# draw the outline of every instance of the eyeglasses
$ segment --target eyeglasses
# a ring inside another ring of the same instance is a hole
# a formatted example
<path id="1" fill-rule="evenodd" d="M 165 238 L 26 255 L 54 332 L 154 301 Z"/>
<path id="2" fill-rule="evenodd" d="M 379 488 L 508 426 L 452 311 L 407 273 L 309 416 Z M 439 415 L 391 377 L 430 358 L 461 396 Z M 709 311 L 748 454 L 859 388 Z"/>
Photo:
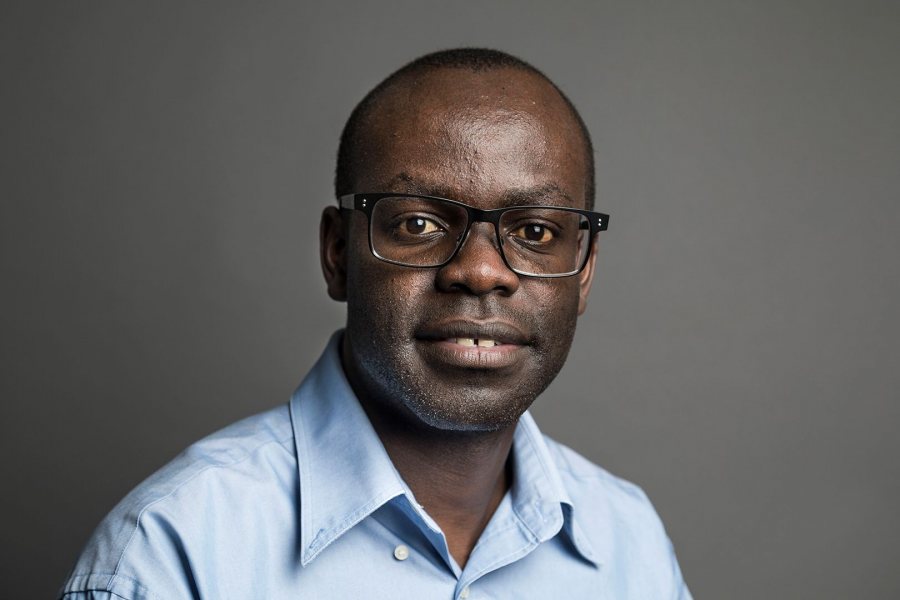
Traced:
<path id="1" fill-rule="evenodd" d="M 369 221 L 369 246 L 374 256 L 386 262 L 404 266 L 426 268 L 443 266 L 451 261 L 465 241 L 473 222 L 493 223 L 500 253 L 506 265 L 520 275 L 539 277 L 563 277 L 578 274 L 587 263 L 593 235 L 608 228 L 609 215 L 580 209 L 550 206 L 517 206 L 488 210 L 481 210 L 453 200 L 429 196 L 394 193 L 356 193 L 339 197 L 341 209 L 363 211 Z"/>

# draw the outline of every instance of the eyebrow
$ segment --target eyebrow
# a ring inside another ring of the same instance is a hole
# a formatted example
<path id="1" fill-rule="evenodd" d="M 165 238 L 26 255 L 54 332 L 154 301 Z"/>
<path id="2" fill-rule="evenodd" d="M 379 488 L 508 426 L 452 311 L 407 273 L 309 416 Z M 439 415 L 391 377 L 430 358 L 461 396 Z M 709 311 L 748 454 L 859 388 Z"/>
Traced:
<path id="1" fill-rule="evenodd" d="M 571 197 L 554 182 L 548 182 L 548 183 L 530 188 L 515 188 L 504 193 L 504 202 L 513 205 L 536 205 L 540 204 L 545 205 L 570 205 L 573 203 Z"/>
<path id="2" fill-rule="evenodd" d="M 549 182 L 542 185 L 526 188 L 513 188 L 506 191 L 503 195 L 500 202 L 502 206 L 553 205 L 568 206 L 573 203 L 571 198 L 556 182 Z M 387 189 L 399 193 L 420 194 L 426 196 L 432 196 L 462 201 L 451 187 L 442 184 L 438 184 L 420 180 L 404 172 L 400 172 L 387 183 Z"/>

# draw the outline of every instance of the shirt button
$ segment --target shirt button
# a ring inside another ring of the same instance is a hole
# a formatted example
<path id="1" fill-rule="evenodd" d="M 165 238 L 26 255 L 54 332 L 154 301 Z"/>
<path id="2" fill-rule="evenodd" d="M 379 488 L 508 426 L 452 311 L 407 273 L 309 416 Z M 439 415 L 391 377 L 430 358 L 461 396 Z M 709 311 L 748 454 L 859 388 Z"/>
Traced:
<path id="1" fill-rule="evenodd" d="M 465 586 L 461 591 L 459 595 L 460 600 L 466 600 L 469 596 L 469 586 Z"/>
<path id="2" fill-rule="evenodd" d="M 406 560 L 409 556 L 409 550 L 407 546 L 400 544 L 394 550 L 393 554 L 396 559 L 401 561 Z"/>

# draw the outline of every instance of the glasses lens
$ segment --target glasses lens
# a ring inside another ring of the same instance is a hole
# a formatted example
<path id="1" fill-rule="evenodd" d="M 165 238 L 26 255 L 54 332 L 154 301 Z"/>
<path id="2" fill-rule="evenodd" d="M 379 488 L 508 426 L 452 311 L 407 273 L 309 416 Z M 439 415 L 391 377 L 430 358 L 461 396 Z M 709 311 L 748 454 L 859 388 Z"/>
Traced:
<path id="1" fill-rule="evenodd" d="M 527 208 L 510 210 L 504 213 L 500 221 L 500 229 L 503 240 L 503 250 L 507 261 L 514 270 L 522 274 L 544 276 L 573 274 L 579 271 L 588 252 L 590 239 L 590 227 L 586 217 L 576 212 L 551 208 Z"/>
<path id="2" fill-rule="evenodd" d="M 450 202 L 418 197 L 387 197 L 379 200 L 373 208 L 370 223 L 370 236 L 373 249 L 376 255 L 391 262 L 411 266 L 428 267 L 443 264 L 452 256 L 466 225 L 467 213 L 465 209 Z"/>

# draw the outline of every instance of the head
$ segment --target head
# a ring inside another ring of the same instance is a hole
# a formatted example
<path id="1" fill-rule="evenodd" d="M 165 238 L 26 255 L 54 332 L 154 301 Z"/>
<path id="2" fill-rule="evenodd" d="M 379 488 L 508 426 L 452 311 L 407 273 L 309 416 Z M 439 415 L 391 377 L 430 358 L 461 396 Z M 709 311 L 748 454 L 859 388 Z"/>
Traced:
<path id="1" fill-rule="evenodd" d="M 584 311 L 594 271 L 595 248 L 581 273 L 560 279 L 518 275 L 505 266 L 492 224 L 476 222 L 451 262 L 437 268 L 417 268 L 394 265 L 374 257 L 368 246 L 368 221 L 363 213 L 328 207 L 323 214 L 321 233 L 323 269 L 331 298 L 349 303 L 342 353 L 348 377 L 364 404 L 416 426 L 458 431 L 495 431 L 513 424 L 560 371 L 571 345 L 578 315 Z M 341 138 L 336 181 L 337 196 L 358 192 L 409 193 L 445 197 L 485 210 L 513 205 L 532 204 L 584 208 L 593 205 L 593 156 L 588 133 L 573 106 L 553 83 L 531 66 L 506 54 L 485 50 L 454 50 L 428 55 L 403 68 L 373 90 L 354 111 Z M 491 347 L 471 347 L 473 339 L 501 342 Z"/>

